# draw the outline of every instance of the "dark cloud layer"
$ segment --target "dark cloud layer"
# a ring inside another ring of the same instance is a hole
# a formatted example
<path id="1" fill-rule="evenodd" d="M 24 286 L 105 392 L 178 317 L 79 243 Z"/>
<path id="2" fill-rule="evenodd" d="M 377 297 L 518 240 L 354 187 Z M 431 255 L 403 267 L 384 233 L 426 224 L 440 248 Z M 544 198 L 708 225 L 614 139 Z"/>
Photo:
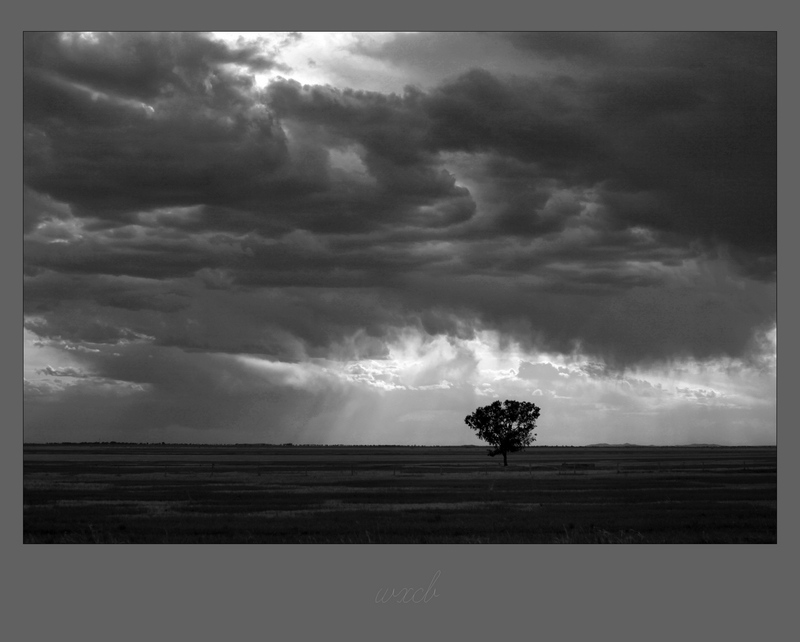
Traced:
<path id="1" fill-rule="evenodd" d="M 38 336 L 105 343 L 151 339 L 155 344 L 202 351 L 264 354 L 280 359 L 380 356 L 402 328 L 466 338 L 483 328 L 495 329 L 532 349 L 592 355 L 615 365 L 748 354 L 755 334 L 774 325 L 776 237 L 776 42 L 772 33 L 594 34 L 485 34 L 486 42 L 510 47 L 549 71 L 528 75 L 471 67 L 430 87 L 410 86 L 397 95 L 279 78 L 260 88 L 253 74 L 285 69 L 276 51 L 226 45 L 203 34 L 107 34 L 92 36 L 27 33 L 24 48 L 25 306 Z M 390 62 L 407 50 L 400 35 L 375 57 Z M 417 34 L 412 38 L 434 41 L 438 34 Z"/>
<path id="2" fill-rule="evenodd" d="M 26 34 L 24 78 L 25 154 L 25 184 L 75 206 L 78 212 L 112 223 L 129 222 L 128 213 L 173 205 L 222 205 L 237 201 L 238 196 L 263 189 L 261 183 L 280 164 L 286 152 L 282 133 L 267 109 L 254 97 L 251 71 L 271 64 L 249 50 L 233 51 L 198 34 L 105 34 L 93 42 L 74 35 Z"/>

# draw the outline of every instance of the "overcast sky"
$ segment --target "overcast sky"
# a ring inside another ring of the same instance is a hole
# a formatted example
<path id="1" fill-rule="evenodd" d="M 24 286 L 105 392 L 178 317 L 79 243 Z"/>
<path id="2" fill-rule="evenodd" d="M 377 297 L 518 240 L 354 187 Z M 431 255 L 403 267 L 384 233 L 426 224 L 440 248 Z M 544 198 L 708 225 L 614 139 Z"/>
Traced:
<path id="1" fill-rule="evenodd" d="M 776 37 L 774 33 L 545 33 L 261 34 L 24 34 L 24 420 L 26 441 L 111 441 L 446 444 L 478 443 L 463 421 L 475 408 L 499 399 L 529 400 L 541 406 L 537 444 L 774 444 L 776 439 Z"/>

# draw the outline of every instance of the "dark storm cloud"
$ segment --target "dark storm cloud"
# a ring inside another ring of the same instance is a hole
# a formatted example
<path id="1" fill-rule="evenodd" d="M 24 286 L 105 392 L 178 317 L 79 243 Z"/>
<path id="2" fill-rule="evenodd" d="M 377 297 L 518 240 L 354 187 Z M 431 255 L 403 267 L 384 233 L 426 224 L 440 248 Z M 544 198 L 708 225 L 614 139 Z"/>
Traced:
<path id="1" fill-rule="evenodd" d="M 182 246 L 177 243 L 165 243 L 137 244 L 130 248 L 125 248 L 123 243 L 78 242 L 71 244 L 45 244 L 31 241 L 25 243 L 24 249 L 27 261 L 34 263 L 40 267 L 61 270 L 72 273 L 104 274 L 115 276 L 123 275 L 136 277 L 167 278 L 190 276 L 204 267 L 213 266 L 213 255 L 209 257 L 210 252 L 202 253 L 196 248 Z M 156 256 L 152 263 L 146 260 L 148 256 Z"/>
<path id="2" fill-rule="evenodd" d="M 23 43 L 26 66 L 48 70 L 63 77 L 99 90 L 141 100 L 146 102 L 167 92 L 177 90 L 192 93 L 200 86 L 209 81 L 209 73 L 216 67 L 227 64 L 239 64 L 254 70 L 273 69 L 277 64 L 251 45 L 230 50 L 224 43 L 214 41 L 199 33 L 97 33 L 89 35 L 28 32 Z"/>
<path id="3" fill-rule="evenodd" d="M 28 234 L 34 230 L 39 224 L 45 221 L 54 219 L 63 220 L 71 218 L 69 207 L 65 204 L 61 203 L 57 203 L 52 200 L 25 187 L 23 193 L 23 230 L 24 234 Z M 63 238 L 64 234 L 60 229 L 57 233 L 59 237 Z"/>
<path id="4" fill-rule="evenodd" d="M 402 96 L 316 86 L 302 86 L 294 80 L 272 82 L 267 95 L 268 102 L 279 118 L 298 127 L 297 134 L 305 138 L 309 151 L 324 145 L 341 148 L 356 145 L 363 149 L 362 161 L 375 183 L 355 190 L 352 185 L 345 189 L 335 188 L 318 199 L 319 220 L 306 224 L 305 228 L 325 232 L 359 232 L 387 226 L 446 227 L 469 220 L 475 212 L 475 205 L 467 189 L 456 185 L 456 177 L 442 167 L 434 151 L 426 149 L 424 139 L 429 124 L 427 116 L 420 108 L 420 94 L 411 88 Z"/>
<path id="5" fill-rule="evenodd" d="M 25 321 L 24 327 L 40 336 L 73 343 L 82 342 L 112 345 L 153 339 L 127 328 L 112 324 L 105 320 L 100 320 L 83 309 L 71 310 L 67 308 L 60 314 L 55 314 L 52 319 L 43 320 L 37 317 L 34 321 Z"/>
<path id="6" fill-rule="evenodd" d="M 67 367 L 63 368 L 56 368 L 48 366 L 38 371 L 42 374 L 58 377 L 64 377 L 87 378 L 89 375 L 74 368 Z"/>
<path id="7" fill-rule="evenodd" d="M 297 119 L 321 128 L 331 137 L 360 143 L 367 150 L 365 161 L 377 178 L 397 184 L 412 165 L 430 172 L 436 154 L 443 151 L 489 153 L 500 163 L 510 158 L 529 165 L 525 178 L 504 186 L 506 212 L 499 220 L 530 234 L 558 230 L 558 224 L 536 225 L 536 201 L 547 194 L 535 187 L 547 178 L 569 186 L 597 186 L 610 225 L 623 227 L 640 224 L 710 242 L 725 241 L 755 253 L 775 253 L 776 130 L 775 43 L 770 34 L 530 34 L 531 39 L 569 58 L 585 56 L 593 60 L 588 77 L 563 73 L 535 78 L 503 77 L 477 68 L 428 92 L 408 88 L 402 97 L 324 87 L 303 87 L 291 81 L 271 85 L 270 103 L 282 117 Z M 409 185 L 423 194 L 428 184 L 419 173 Z M 597 58 L 597 49 L 610 53 Z"/>
<path id="8" fill-rule="evenodd" d="M 117 277 L 106 274 L 72 274 L 68 275 L 49 270 L 43 272 L 35 279 L 31 279 L 25 284 L 23 308 L 25 314 L 35 314 L 53 309 L 59 304 L 75 301 L 91 301 L 105 306 L 132 311 L 149 310 L 164 312 L 175 312 L 189 306 L 187 289 L 180 284 L 162 280 L 135 278 L 128 276 Z"/>
<path id="9" fill-rule="evenodd" d="M 486 41 L 506 39 L 532 60 L 556 64 L 549 72 L 528 76 L 472 68 L 428 89 L 409 87 L 400 95 L 274 80 L 262 91 L 253 82 L 252 71 L 279 68 L 273 54 L 221 44 L 199 34 L 109 34 L 92 39 L 54 34 L 25 34 L 25 312 L 45 318 L 30 328 L 41 336 L 110 343 L 153 337 L 157 344 L 197 350 L 258 353 L 293 360 L 332 354 L 380 355 L 398 327 L 469 338 L 478 328 L 497 328 L 529 346 L 568 353 L 578 351 L 622 364 L 684 356 L 742 355 L 756 330 L 774 322 L 775 210 L 775 44 L 773 34 L 486 34 Z M 383 60 L 401 55 L 387 47 Z"/>
<path id="10" fill-rule="evenodd" d="M 614 58 L 620 58 L 614 38 L 605 33 L 567 32 L 511 32 L 505 36 L 516 46 L 533 52 L 548 59 L 570 59 L 579 58 L 583 60 L 592 61 L 602 60 L 606 62 Z"/>
<path id="11" fill-rule="evenodd" d="M 776 58 L 774 38 L 754 33 L 751 38 L 698 38 L 693 51 L 697 69 L 691 70 L 669 65 L 669 59 L 648 65 L 646 59 L 633 69 L 610 67 L 579 81 L 562 76 L 539 79 L 501 79 L 484 71 L 472 71 L 430 93 L 424 104 L 432 120 L 427 145 L 433 149 L 488 152 L 536 165 L 527 178 L 529 183 L 545 177 L 578 186 L 597 185 L 610 224 L 618 226 L 643 225 L 710 241 L 722 240 L 759 254 L 774 254 L 776 241 Z M 657 43 L 669 50 L 670 39 Z M 725 48 L 723 56 L 715 48 Z"/>
<path id="12" fill-rule="evenodd" d="M 566 177 L 573 172 L 573 166 L 584 167 L 588 156 L 600 156 L 595 162 L 605 160 L 605 149 L 580 110 L 567 102 L 574 92 L 569 83 L 561 83 L 559 79 L 544 81 L 516 78 L 502 79 L 484 70 L 475 69 L 431 92 L 424 100 L 424 109 L 432 121 L 425 143 L 429 149 L 457 151 L 492 151 L 521 160 L 538 163 L 540 175 L 558 174 Z"/>
<path id="13" fill-rule="evenodd" d="M 775 322 L 775 296 L 772 287 L 752 282 L 743 290 L 735 283 L 721 284 L 706 280 L 687 286 L 662 280 L 656 288 L 653 284 L 630 283 L 627 287 L 616 286 L 609 291 L 601 287 L 561 288 L 556 281 L 545 289 L 534 284 L 515 283 L 509 279 L 485 277 L 448 278 L 438 281 L 427 275 L 408 280 L 413 286 L 405 297 L 408 307 L 415 310 L 429 304 L 435 309 L 460 309 L 475 315 L 476 325 L 496 329 L 518 339 L 528 349 L 567 354 L 583 354 L 602 359 L 615 367 L 624 367 L 638 362 L 651 363 L 663 359 L 730 357 L 743 355 L 750 347 L 754 330 L 764 331 Z"/>
<path id="14" fill-rule="evenodd" d="M 231 50 L 198 34 L 132 34 L 101 34 L 96 41 L 83 40 L 78 36 L 51 34 L 25 34 L 24 101 L 25 133 L 25 180 L 30 187 L 71 204 L 87 214 L 113 220 L 135 210 L 176 205 L 235 203 L 240 193 L 258 192 L 264 182 L 286 158 L 282 133 L 266 110 L 255 100 L 251 76 L 225 64 L 236 63 L 262 68 L 271 64 L 249 50 Z"/>

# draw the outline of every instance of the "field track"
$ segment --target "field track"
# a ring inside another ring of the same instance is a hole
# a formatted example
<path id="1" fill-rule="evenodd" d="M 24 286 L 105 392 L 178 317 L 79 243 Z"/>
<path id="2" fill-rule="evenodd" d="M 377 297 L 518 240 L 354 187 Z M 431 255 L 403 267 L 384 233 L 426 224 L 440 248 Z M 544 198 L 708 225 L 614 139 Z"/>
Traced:
<path id="1" fill-rule="evenodd" d="M 80 444 L 24 445 L 23 541 L 27 543 L 699 543 L 776 543 L 777 534 L 777 450 L 773 447 L 592 447 L 578 448 L 536 447 L 510 455 L 507 469 L 481 447 L 445 447 Z"/>

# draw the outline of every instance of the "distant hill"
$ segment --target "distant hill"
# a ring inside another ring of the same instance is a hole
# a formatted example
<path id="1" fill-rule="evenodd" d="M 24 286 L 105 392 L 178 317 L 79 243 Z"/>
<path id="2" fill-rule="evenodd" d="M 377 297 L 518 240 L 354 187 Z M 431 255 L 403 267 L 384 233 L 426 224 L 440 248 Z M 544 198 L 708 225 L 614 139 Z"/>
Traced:
<path id="1" fill-rule="evenodd" d="M 586 445 L 585 447 L 590 448 L 650 448 L 661 447 L 666 448 L 685 447 L 700 448 L 698 447 L 715 448 L 723 447 L 718 444 L 700 443 L 685 444 L 665 446 L 644 445 L 627 443 L 619 444 L 611 444 L 603 442 L 602 443 L 598 443 Z"/>
<path id="2" fill-rule="evenodd" d="M 620 444 L 611 444 L 603 442 L 604 443 L 598 443 L 586 445 L 585 447 L 589 447 L 618 448 L 644 447 L 644 446 L 637 444 L 626 443 Z"/>

